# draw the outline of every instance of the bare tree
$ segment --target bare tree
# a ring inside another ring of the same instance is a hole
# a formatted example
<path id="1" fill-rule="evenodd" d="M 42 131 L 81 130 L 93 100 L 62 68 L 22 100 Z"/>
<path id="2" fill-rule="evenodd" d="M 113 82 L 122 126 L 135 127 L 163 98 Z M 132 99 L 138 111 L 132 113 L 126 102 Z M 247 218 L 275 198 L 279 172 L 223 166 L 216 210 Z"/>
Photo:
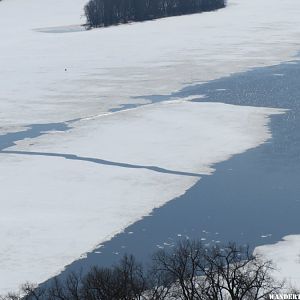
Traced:
<path id="1" fill-rule="evenodd" d="M 218 247 L 206 248 L 199 243 L 191 241 L 186 241 L 180 243 L 174 250 L 169 252 L 163 250 L 157 253 L 154 258 L 157 266 L 157 270 L 165 272 L 165 276 L 169 276 L 173 277 L 174 286 L 170 296 L 175 298 L 187 300 L 197 299 L 214 300 L 220 299 L 243 300 L 249 299 L 254 300 L 263 299 L 269 294 L 277 292 L 282 288 L 282 283 L 278 283 L 271 277 L 270 273 L 273 269 L 272 265 L 270 261 L 266 261 L 256 255 L 251 254 L 248 248 L 242 247 L 238 247 L 234 244 L 230 244 L 223 248 Z"/>
<path id="2" fill-rule="evenodd" d="M 199 242 L 186 240 L 179 242 L 173 249 L 159 251 L 154 254 L 147 272 L 145 272 L 141 264 L 137 263 L 134 257 L 125 255 L 118 264 L 110 268 L 93 267 L 84 277 L 81 273 L 72 273 L 62 281 L 55 277 L 50 287 L 44 288 L 37 285 L 27 284 L 23 285 L 19 294 L 10 294 L 0 300 L 115 300 L 239 300 L 254 300 L 267 299 L 269 294 L 279 293 L 284 284 L 276 282 L 271 275 L 273 268 L 272 263 L 253 253 L 246 247 L 237 247 L 233 242 L 223 247 L 205 247 Z"/>
<path id="3" fill-rule="evenodd" d="M 136 262 L 133 256 L 129 256 L 125 255 L 119 264 L 110 269 L 108 268 L 93 268 L 83 280 L 83 289 L 82 289 L 85 299 L 117 300 L 123 300 L 142 299 L 144 293 L 146 289 L 146 281 L 144 277 L 144 273 L 141 265 Z"/>
<path id="4" fill-rule="evenodd" d="M 77 273 L 73 272 L 71 272 L 67 277 L 65 280 L 59 280 L 56 276 L 53 280 L 53 282 L 51 286 L 47 289 L 46 297 L 44 297 L 45 299 L 54 300 L 78 300 L 82 299 L 82 291 L 81 293 L 82 285 L 82 276 L 81 272 Z"/>
<path id="5" fill-rule="evenodd" d="M 202 264 L 201 262 L 203 258 L 204 249 L 201 244 L 202 243 L 187 240 L 186 241 L 180 242 L 173 251 L 159 250 L 153 257 L 154 265 L 157 272 L 161 272 L 164 276 L 173 282 L 173 285 L 169 292 L 172 297 L 187 300 L 192 299 L 196 299 L 198 290 L 197 288 L 198 284 L 198 279 L 201 274 L 198 266 Z"/>

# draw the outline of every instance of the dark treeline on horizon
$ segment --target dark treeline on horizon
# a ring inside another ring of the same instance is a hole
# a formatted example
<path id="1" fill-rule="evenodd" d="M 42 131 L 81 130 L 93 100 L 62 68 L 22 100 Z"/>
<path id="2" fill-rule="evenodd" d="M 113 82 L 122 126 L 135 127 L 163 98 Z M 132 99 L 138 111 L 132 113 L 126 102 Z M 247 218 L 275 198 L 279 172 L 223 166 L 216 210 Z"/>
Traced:
<path id="1" fill-rule="evenodd" d="M 214 10 L 225 7 L 226 4 L 226 0 L 90 0 L 85 7 L 85 12 L 87 19 L 88 25 L 92 27 L 98 27 L 107 26 L 137 21 L 151 20 L 164 17 L 182 15 Z"/>

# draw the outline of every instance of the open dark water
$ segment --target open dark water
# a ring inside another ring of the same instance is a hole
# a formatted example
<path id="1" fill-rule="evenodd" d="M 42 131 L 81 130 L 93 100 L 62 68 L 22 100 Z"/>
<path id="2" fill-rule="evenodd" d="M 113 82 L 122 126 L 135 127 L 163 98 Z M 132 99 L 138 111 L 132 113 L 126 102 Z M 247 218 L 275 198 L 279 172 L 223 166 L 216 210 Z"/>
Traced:
<path id="1" fill-rule="evenodd" d="M 35 124 L 27 126 L 24 130 L 17 132 L 8 133 L 1 135 L 0 136 L 0 153 L 4 150 L 10 147 L 15 146 L 17 142 L 26 139 L 33 139 L 46 134 L 52 131 L 66 131 L 70 129 L 69 124 L 67 124 L 74 121 L 67 121 L 69 122 L 62 123 L 55 123 Z"/>
<path id="2" fill-rule="evenodd" d="M 272 107 L 290 109 L 285 115 L 271 116 L 271 127 L 273 138 L 268 142 L 256 148 L 235 156 L 227 161 L 215 165 L 216 171 L 213 175 L 204 177 L 182 196 L 171 201 L 162 207 L 154 210 L 151 216 L 146 217 L 130 226 L 111 240 L 100 246 L 84 258 L 74 262 L 59 276 L 63 277 L 71 271 L 88 270 L 91 265 L 109 266 L 119 260 L 124 253 L 134 254 L 141 262 L 147 262 L 151 254 L 156 250 L 163 247 L 171 247 L 178 239 L 187 238 L 200 238 L 205 244 L 225 243 L 229 241 L 234 241 L 240 244 L 247 244 L 253 247 L 264 244 L 279 241 L 283 236 L 291 234 L 300 234 L 300 66 L 299 62 L 295 61 L 270 67 L 256 69 L 203 84 L 191 86 L 169 96 L 153 95 L 148 98 L 154 101 L 161 101 L 168 100 L 175 96 L 182 97 L 202 94 L 207 97 L 198 101 L 220 102 L 240 105 Z"/>

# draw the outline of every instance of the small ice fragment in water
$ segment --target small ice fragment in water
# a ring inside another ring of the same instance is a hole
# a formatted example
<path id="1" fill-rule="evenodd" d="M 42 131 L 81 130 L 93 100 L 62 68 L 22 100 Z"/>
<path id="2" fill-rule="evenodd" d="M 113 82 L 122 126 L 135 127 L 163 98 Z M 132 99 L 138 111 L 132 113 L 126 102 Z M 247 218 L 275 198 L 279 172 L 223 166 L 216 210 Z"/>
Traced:
<path id="1" fill-rule="evenodd" d="M 271 234 L 267 234 L 265 235 L 261 235 L 261 238 L 265 238 L 270 237 L 273 235 Z"/>

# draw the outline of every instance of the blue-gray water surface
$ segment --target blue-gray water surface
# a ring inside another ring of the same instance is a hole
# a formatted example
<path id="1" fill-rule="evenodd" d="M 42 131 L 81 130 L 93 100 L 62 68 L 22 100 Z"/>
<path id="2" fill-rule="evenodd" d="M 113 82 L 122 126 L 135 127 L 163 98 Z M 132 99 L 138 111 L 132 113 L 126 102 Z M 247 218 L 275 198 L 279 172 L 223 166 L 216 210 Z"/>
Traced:
<path id="1" fill-rule="evenodd" d="M 67 121 L 69 122 L 57 123 L 35 124 L 30 125 L 26 126 L 24 130 L 16 132 L 11 132 L 0 135 L 0 153 L 4 150 L 10 147 L 15 146 L 17 142 L 26 139 L 33 139 L 46 134 L 52 131 L 66 131 L 70 128 L 68 123 L 73 122 L 71 121 Z"/>
<path id="2" fill-rule="evenodd" d="M 63 277 L 71 271 L 88 270 L 92 265 L 109 266 L 115 263 L 126 253 L 134 254 L 141 262 L 147 262 L 153 252 L 160 248 L 172 246 L 178 239 L 187 238 L 201 239 L 205 244 L 225 243 L 232 240 L 240 244 L 248 244 L 252 248 L 259 245 L 279 241 L 283 236 L 291 234 L 300 234 L 300 183 L 300 94 L 299 90 L 300 72 L 300 63 L 296 61 L 265 68 L 260 68 L 202 84 L 190 86 L 169 96 L 151 95 L 148 100 L 157 101 L 169 100 L 175 97 L 185 97 L 195 95 L 205 95 L 205 99 L 199 99 L 198 101 L 220 102 L 231 104 L 264 107 L 269 107 L 289 109 L 284 115 L 276 115 L 271 117 L 271 123 L 272 139 L 266 143 L 214 166 L 217 171 L 211 176 L 206 176 L 184 194 L 158 209 L 154 209 L 152 214 L 133 224 L 109 241 L 100 246 L 84 258 L 78 260 L 66 267 L 65 271 L 59 275 Z"/>

